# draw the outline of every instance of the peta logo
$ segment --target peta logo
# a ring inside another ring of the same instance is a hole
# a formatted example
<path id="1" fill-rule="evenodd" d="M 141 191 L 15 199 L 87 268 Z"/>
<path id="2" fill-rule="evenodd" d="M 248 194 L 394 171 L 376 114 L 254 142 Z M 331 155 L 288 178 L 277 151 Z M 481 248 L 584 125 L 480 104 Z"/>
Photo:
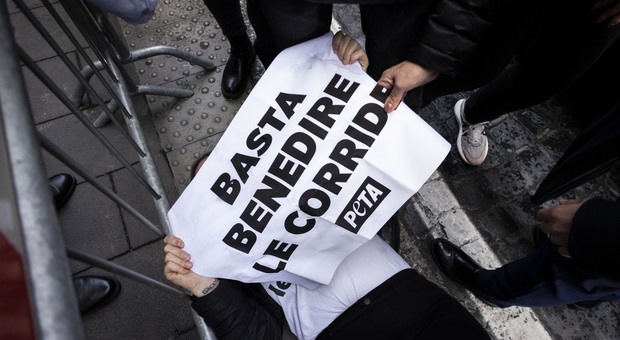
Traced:
<path id="1" fill-rule="evenodd" d="M 390 192 L 390 190 L 378 182 L 368 176 L 362 184 L 336 221 L 336 224 L 347 230 L 356 234 L 366 221 Z"/>

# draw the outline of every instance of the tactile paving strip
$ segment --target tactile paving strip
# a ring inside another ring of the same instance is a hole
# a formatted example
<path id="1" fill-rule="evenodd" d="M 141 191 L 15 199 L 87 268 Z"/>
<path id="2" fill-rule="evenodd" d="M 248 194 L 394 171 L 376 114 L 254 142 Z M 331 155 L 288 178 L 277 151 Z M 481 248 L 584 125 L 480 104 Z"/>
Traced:
<path id="1" fill-rule="evenodd" d="M 201 73 L 185 78 L 167 86 L 175 85 L 192 90 L 195 94 L 189 98 L 176 98 L 157 96 L 147 96 L 147 100 L 155 120 L 163 149 L 168 152 L 178 149 L 199 140 L 224 132 L 240 107 L 247 93 L 239 99 L 233 100 L 226 100 L 221 93 L 220 86 L 222 69 L 218 68 L 214 73 Z"/>
<path id="2" fill-rule="evenodd" d="M 170 56 L 156 56 L 134 62 L 138 75 L 138 83 L 144 85 L 162 85 L 166 87 L 188 89 L 194 92 L 193 96 L 187 98 L 147 95 L 147 100 L 162 147 L 166 153 L 178 190 L 183 191 L 190 179 L 191 169 L 196 160 L 203 154 L 211 151 L 239 109 L 249 90 L 236 100 L 226 100 L 221 93 L 221 77 L 224 66 L 230 54 L 230 46 L 216 21 L 201 0 L 188 0 L 174 1 L 167 0 L 159 2 L 153 17 L 149 22 L 143 25 L 130 25 L 122 22 L 123 36 L 129 49 L 134 50 L 157 45 L 167 45 L 208 60 L 218 66 L 215 70 L 207 71 L 182 59 Z"/>

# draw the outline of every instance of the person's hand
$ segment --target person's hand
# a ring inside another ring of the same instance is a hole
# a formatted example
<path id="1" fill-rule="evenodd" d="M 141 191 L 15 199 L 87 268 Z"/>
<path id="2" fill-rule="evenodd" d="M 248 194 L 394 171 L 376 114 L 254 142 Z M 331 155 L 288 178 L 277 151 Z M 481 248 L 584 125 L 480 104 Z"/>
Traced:
<path id="1" fill-rule="evenodd" d="M 360 45 L 356 40 L 344 34 L 341 30 L 334 35 L 332 42 L 332 49 L 338 56 L 343 65 L 350 65 L 357 61 L 359 62 L 363 70 L 366 71 L 369 64 L 369 60 L 367 55 Z"/>
<path id="2" fill-rule="evenodd" d="M 560 246 L 558 250 L 561 255 L 567 257 L 571 257 L 568 248 L 568 240 L 574 215 L 584 202 L 590 198 L 579 200 L 560 200 L 558 205 L 553 207 L 540 209 L 537 214 L 537 218 L 541 223 L 540 227 L 542 231 L 548 234 L 551 242 Z"/>
<path id="3" fill-rule="evenodd" d="M 604 7 L 607 7 L 596 17 L 595 22 L 597 24 L 604 22 L 608 20 L 607 25 L 608 28 L 617 25 L 620 21 L 620 0 L 599 0 L 595 2 L 592 8 L 593 11 L 601 9 Z"/>
<path id="4" fill-rule="evenodd" d="M 425 68 L 418 64 L 409 61 L 405 61 L 385 70 L 377 83 L 387 89 L 391 89 L 391 92 L 384 104 L 384 109 L 386 113 L 393 112 L 404 98 L 408 91 L 423 85 L 435 79 L 440 74 L 436 71 Z"/>
<path id="5" fill-rule="evenodd" d="M 182 249 L 184 247 L 184 243 L 181 239 L 171 235 L 169 235 L 164 238 L 165 245 L 164 249 L 165 253 L 165 262 L 164 273 L 166 278 L 175 284 L 184 288 L 193 293 L 197 298 L 206 295 L 203 291 L 206 287 L 211 287 L 210 291 L 217 286 L 218 280 L 196 274 L 191 269 L 193 266 L 190 255 Z"/>

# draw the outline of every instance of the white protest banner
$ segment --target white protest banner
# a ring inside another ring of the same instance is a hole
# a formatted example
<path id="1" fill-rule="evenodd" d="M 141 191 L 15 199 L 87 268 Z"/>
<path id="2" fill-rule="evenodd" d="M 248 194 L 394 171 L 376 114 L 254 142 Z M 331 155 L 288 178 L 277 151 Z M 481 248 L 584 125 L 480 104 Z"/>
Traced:
<path id="1" fill-rule="evenodd" d="M 386 92 L 356 64 L 344 67 L 331 48 L 332 35 L 328 34 L 283 51 L 260 79 L 196 177 L 185 190 L 168 214 L 173 234 L 183 239 L 194 264 L 193 270 L 202 275 L 227 278 L 247 282 L 285 281 L 311 287 L 328 283 L 339 264 L 347 255 L 374 236 L 389 218 L 418 190 L 444 159 L 451 146 L 403 103 L 389 116 L 383 109 Z"/>

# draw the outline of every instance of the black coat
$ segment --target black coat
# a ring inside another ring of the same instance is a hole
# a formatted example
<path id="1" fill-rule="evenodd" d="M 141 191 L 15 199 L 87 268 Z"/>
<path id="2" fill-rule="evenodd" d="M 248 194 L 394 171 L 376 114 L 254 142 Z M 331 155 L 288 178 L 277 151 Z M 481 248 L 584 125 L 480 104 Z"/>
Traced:
<path id="1" fill-rule="evenodd" d="M 456 70 L 465 59 L 471 54 L 482 35 L 495 19 L 503 2 L 494 0 L 417 0 L 411 1 L 376 4 L 360 4 L 363 31 L 366 37 L 366 50 L 370 59 L 369 75 L 377 79 L 384 70 L 406 60 L 411 61 L 444 74 L 450 74 Z"/>
<path id="2" fill-rule="evenodd" d="M 540 204 L 548 200 L 559 196 L 571 189 L 583 184 L 604 173 L 619 163 L 620 159 L 620 99 L 614 107 L 601 117 L 591 123 L 578 135 L 539 186 L 536 192 L 531 198 L 533 203 Z"/>
<path id="3" fill-rule="evenodd" d="M 270 339 L 277 340 L 282 338 L 282 333 L 285 320 L 283 312 L 277 303 L 257 284 L 244 284 L 234 281 L 221 279 L 218 287 L 209 294 L 200 298 L 193 297 L 192 307 L 205 321 L 215 334 L 218 340 L 261 339 Z"/>
<path id="4" fill-rule="evenodd" d="M 620 199 L 615 202 L 601 199 L 591 199 L 584 203 L 574 216 L 569 237 L 568 249 L 574 262 L 585 272 L 606 278 L 616 282 L 620 282 Z"/>

